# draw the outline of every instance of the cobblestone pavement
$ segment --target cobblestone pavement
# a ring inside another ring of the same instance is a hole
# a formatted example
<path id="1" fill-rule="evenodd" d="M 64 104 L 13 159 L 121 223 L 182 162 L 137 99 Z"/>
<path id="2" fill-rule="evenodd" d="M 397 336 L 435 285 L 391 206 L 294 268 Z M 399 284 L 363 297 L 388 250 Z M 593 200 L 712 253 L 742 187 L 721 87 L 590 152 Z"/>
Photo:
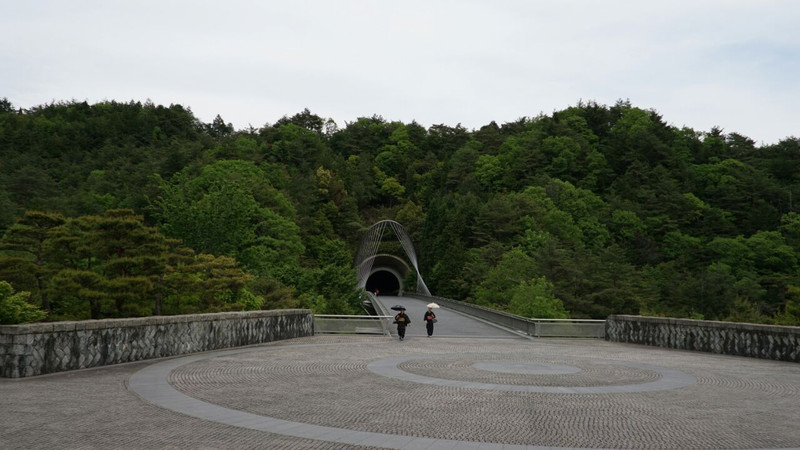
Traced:
<path id="1" fill-rule="evenodd" d="M 385 336 L 317 336 L 253 347 L 16 380 L 0 379 L 0 448 L 191 448 L 346 449 L 387 447 L 406 448 L 538 448 L 546 447 L 589 448 L 800 448 L 800 365 L 796 364 L 620 344 L 594 340 L 545 340 L 411 337 L 402 342 Z M 657 382 L 675 375 L 684 383 L 636 392 L 628 387 Z M 159 382 L 177 396 L 148 399 L 145 391 Z"/>

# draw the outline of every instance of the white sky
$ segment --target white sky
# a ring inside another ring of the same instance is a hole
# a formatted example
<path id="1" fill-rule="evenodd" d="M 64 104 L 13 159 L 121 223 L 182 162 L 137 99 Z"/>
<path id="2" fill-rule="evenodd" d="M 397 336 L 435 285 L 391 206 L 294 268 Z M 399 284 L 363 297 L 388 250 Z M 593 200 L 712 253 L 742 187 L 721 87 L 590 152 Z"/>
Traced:
<path id="1" fill-rule="evenodd" d="M 333 119 L 341 125 L 376 113 L 388 120 L 478 128 L 494 120 L 498 124 L 563 109 L 589 99 L 608 106 L 627 98 L 636 107 L 657 110 L 669 124 L 707 131 L 715 126 L 750 137 L 759 144 L 771 144 L 790 136 L 800 136 L 800 2 L 792 0 L 678 0 L 654 2 L 638 0 L 393 0 L 216 1 L 196 0 L 68 0 L 0 0 L 0 98 L 7 97 L 15 106 L 26 108 L 55 101 L 151 100 L 157 104 L 182 104 L 208 123 L 218 114 L 237 128 L 258 127 L 307 108 L 319 116 Z"/>

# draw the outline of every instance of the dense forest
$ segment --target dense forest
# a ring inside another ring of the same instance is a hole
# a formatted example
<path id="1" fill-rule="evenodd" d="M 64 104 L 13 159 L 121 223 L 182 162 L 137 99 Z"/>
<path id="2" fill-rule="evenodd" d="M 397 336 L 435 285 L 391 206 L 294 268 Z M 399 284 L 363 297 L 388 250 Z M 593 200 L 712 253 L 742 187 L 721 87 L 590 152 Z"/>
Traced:
<path id="1" fill-rule="evenodd" d="M 381 219 L 393 219 L 404 225 L 416 245 L 422 275 L 433 294 L 468 301 L 531 317 L 601 318 L 619 313 L 800 325 L 800 138 L 789 137 L 774 145 L 757 146 L 750 138 L 718 129 L 698 131 L 668 125 L 656 111 L 640 109 L 623 100 L 612 106 L 583 102 L 559 112 L 469 130 L 459 126 L 390 122 L 379 116 L 363 117 L 342 127 L 307 110 L 260 127 L 237 130 L 218 116 L 210 124 L 199 121 L 187 107 L 136 102 L 60 102 L 23 110 L 2 99 L 0 111 L 0 323 L 302 307 L 322 313 L 358 313 L 361 301 L 352 261 L 363 230 Z"/>

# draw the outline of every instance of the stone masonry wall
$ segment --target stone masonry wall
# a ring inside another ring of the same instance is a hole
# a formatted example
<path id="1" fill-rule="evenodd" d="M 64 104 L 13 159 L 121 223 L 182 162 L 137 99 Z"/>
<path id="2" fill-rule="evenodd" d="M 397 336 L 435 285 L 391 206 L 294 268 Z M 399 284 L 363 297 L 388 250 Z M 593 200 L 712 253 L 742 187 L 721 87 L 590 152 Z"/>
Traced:
<path id="1" fill-rule="evenodd" d="M 737 323 L 620 315 L 612 315 L 606 319 L 606 340 L 680 349 L 793 362 L 800 362 L 800 327 L 777 326 Z"/>
<path id="2" fill-rule="evenodd" d="M 311 310 L 287 310 L 238 312 L 88 321 L 60 322 L 5 326 L 0 326 L 0 377 L 15 378 L 150 359 L 225 348 L 249 345 L 313 335 L 313 318 Z"/>

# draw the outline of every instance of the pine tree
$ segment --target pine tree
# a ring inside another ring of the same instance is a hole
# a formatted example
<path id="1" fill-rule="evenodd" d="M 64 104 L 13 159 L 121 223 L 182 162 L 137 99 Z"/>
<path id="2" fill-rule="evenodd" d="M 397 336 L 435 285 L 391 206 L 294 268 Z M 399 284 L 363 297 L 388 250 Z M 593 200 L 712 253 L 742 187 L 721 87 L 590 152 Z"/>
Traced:
<path id="1" fill-rule="evenodd" d="M 0 277 L 11 282 L 18 289 L 30 289 L 34 293 L 33 297 L 41 303 L 41 307 L 46 311 L 52 310 L 46 293 L 45 282 L 47 275 L 47 259 L 45 249 L 45 245 L 51 230 L 63 224 L 65 220 L 60 214 L 37 211 L 26 211 L 22 217 L 6 231 L 0 243 L 0 250 L 4 250 L 6 255 L 0 256 Z"/>

